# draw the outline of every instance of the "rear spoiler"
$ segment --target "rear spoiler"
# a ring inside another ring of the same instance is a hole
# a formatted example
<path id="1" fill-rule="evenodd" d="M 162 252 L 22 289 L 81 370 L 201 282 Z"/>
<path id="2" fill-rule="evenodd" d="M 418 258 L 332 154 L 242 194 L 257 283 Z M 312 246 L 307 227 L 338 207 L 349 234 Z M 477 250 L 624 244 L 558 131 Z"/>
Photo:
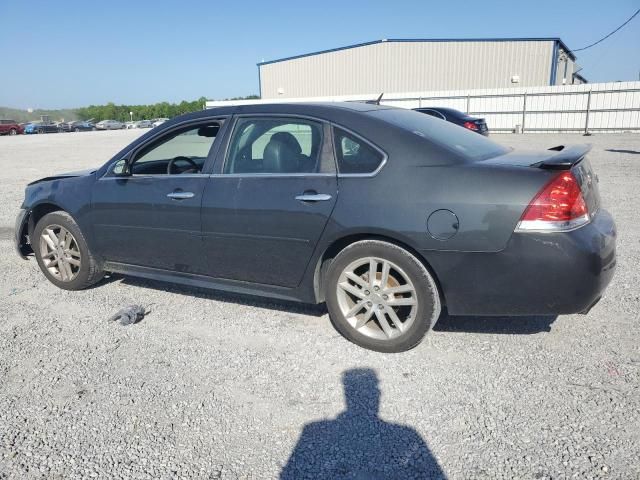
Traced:
<path id="1" fill-rule="evenodd" d="M 547 150 L 560 152 L 542 161 L 532 164 L 531 167 L 554 170 L 568 170 L 581 161 L 587 153 L 591 150 L 592 146 L 591 144 L 577 144 L 566 147 L 562 145 L 551 148 Z"/>

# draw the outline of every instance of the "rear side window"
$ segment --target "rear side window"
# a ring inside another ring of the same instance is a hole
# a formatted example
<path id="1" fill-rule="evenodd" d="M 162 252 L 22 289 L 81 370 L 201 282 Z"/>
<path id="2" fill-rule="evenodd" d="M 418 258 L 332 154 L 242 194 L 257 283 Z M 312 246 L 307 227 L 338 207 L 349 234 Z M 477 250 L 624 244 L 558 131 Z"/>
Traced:
<path id="1" fill-rule="evenodd" d="M 438 121 L 425 114 L 415 111 L 397 108 L 370 111 L 369 114 L 425 138 L 435 144 L 456 153 L 463 158 L 471 162 L 483 160 L 508 153 L 509 149 L 497 144 L 483 136 L 459 126 L 448 122 Z"/>
<path id="2" fill-rule="evenodd" d="M 295 118 L 262 118 L 242 118 L 238 120 L 230 144 L 224 170 L 225 174 L 288 174 L 317 173 L 321 171 L 320 158 L 322 142 L 322 125 L 316 122 Z"/>
<path id="3" fill-rule="evenodd" d="M 375 172 L 380 166 L 384 159 L 384 155 L 380 152 L 364 141 L 338 128 L 334 128 L 334 140 L 339 172 L 342 174 L 367 174 Z"/>

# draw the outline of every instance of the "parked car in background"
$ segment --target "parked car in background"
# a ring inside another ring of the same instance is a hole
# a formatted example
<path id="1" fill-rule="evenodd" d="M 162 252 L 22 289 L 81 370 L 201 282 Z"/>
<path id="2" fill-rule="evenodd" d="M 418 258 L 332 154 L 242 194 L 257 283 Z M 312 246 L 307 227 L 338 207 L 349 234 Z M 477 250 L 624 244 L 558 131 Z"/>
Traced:
<path id="1" fill-rule="evenodd" d="M 7 119 L 0 119 L 0 135 L 15 135 L 24 133 L 24 128 L 19 124 L 13 120 Z"/>
<path id="2" fill-rule="evenodd" d="M 152 120 L 152 127 L 156 127 L 161 125 L 165 122 L 169 120 L 168 118 L 157 118 L 159 119 Z"/>
<path id="3" fill-rule="evenodd" d="M 62 131 L 62 130 L 58 123 L 37 121 L 38 122 L 32 122 L 26 125 L 24 129 L 24 134 L 38 134 L 53 133 L 57 133 Z"/>
<path id="4" fill-rule="evenodd" d="M 586 312 L 599 300 L 614 274 L 616 262 L 616 226 L 600 202 L 598 178 L 589 161 L 589 145 L 560 146 L 536 152 L 517 152 L 467 130 L 410 110 L 357 103 L 269 104 L 218 108 L 183 115 L 138 138 L 98 169 L 46 177 L 28 184 L 16 224 L 15 243 L 21 257 L 33 253 L 44 276 L 60 289 L 80 290 L 98 282 L 106 271 L 189 285 L 312 303 L 326 302 L 331 321 L 343 336 L 361 346 L 383 352 L 400 352 L 416 346 L 446 308 L 449 315 L 554 315 Z"/>
<path id="5" fill-rule="evenodd" d="M 109 130 L 122 129 L 126 128 L 124 123 L 114 120 L 102 120 L 95 125 L 98 130 Z"/>
<path id="6" fill-rule="evenodd" d="M 64 122 L 59 125 L 60 129 L 64 132 L 79 132 L 96 130 L 96 126 L 92 123 L 88 121 L 73 121 L 69 122 Z"/>
<path id="7" fill-rule="evenodd" d="M 153 123 L 149 120 L 141 120 L 136 122 L 135 123 L 135 128 L 151 128 L 153 127 Z"/>
<path id="8" fill-rule="evenodd" d="M 140 120 L 138 121 L 130 122 L 126 122 L 126 127 L 127 129 L 146 128 L 151 128 L 153 123 L 149 120 Z"/>
<path id="9" fill-rule="evenodd" d="M 485 119 L 471 116 L 465 113 L 451 108 L 439 107 L 430 107 L 426 108 L 418 108 L 413 110 L 450 122 L 485 136 L 489 136 L 489 131 Z"/>

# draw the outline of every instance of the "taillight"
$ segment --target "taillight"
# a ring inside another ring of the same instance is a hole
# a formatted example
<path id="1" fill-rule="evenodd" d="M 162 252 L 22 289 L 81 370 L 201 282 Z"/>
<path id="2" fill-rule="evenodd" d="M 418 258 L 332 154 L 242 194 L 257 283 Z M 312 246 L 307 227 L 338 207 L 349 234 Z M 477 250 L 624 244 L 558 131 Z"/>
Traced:
<path id="1" fill-rule="evenodd" d="M 580 186 L 574 175 L 569 171 L 563 171 L 552 179 L 533 199 L 524 212 L 517 226 L 515 231 L 565 231 L 574 229 L 588 223 L 590 219 L 588 209 L 582 194 Z"/>
<path id="2" fill-rule="evenodd" d="M 478 126 L 473 122 L 469 121 L 465 122 L 464 122 L 463 126 L 468 129 L 476 131 L 478 130 Z"/>

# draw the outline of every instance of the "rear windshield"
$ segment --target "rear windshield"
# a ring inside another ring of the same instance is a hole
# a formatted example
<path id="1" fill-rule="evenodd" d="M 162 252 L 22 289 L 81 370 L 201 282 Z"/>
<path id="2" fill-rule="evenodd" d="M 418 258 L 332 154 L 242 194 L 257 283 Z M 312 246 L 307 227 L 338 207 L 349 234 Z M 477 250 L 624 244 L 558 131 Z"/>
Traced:
<path id="1" fill-rule="evenodd" d="M 443 120 L 437 119 L 419 112 L 404 109 L 394 108 L 393 109 L 375 110 L 367 113 L 414 133 L 444 148 L 454 152 L 468 161 L 480 161 L 507 153 L 509 149 L 498 144 L 477 133 L 472 132 L 462 127 Z"/>

